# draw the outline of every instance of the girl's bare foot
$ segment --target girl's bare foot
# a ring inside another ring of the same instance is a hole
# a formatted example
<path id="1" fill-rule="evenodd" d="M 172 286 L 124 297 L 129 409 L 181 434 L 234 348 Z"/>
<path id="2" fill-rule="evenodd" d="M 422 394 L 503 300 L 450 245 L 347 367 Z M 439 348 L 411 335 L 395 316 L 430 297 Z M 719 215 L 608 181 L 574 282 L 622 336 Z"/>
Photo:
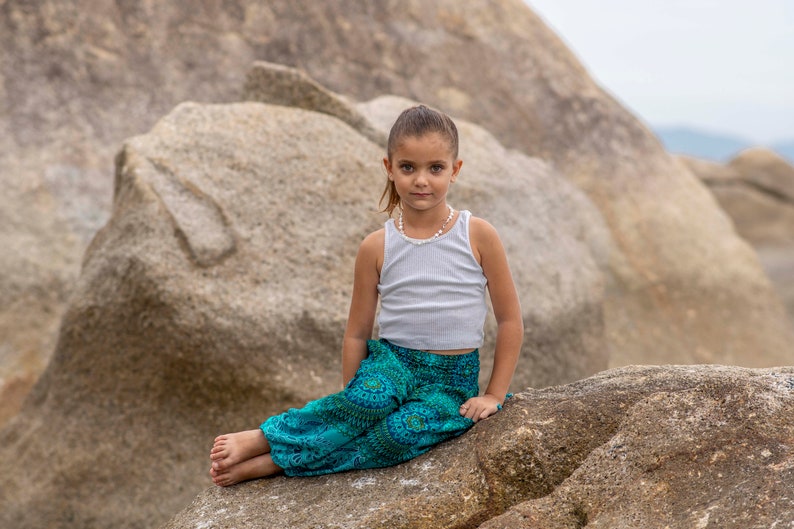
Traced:
<path id="1" fill-rule="evenodd" d="M 275 464 L 269 454 L 263 454 L 233 465 L 223 470 L 210 469 L 210 474 L 214 483 L 219 486 L 230 486 L 245 481 L 272 475 L 279 473 L 283 470 Z"/>
<path id="2" fill-rule="evenodd" d="M 256 429 L 235 433 L 222 435 L 216 438 L 210 453 L 210 458 L 212 462 L 211 468 L 216 471 L 224 471 L 237 464 L 269 452 L 270 447 L 263 433 L 260 429 Z"/>

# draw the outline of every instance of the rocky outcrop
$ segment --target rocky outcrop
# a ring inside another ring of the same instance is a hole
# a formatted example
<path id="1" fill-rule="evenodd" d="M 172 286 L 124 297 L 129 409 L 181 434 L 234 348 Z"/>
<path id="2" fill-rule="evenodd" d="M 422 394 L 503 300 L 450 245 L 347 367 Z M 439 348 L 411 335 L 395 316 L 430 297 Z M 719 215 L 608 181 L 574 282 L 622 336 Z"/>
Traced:
<path id="1" fill-rule="evenodd" d="M 243 100 L 261 102 L 305 109 L 323 113 L 336 117 L 351 126 L 376 144 L 385 145 L 388 137 L 388 132 L 380 131 L 356 109 L 353 103 L 340 94 L 333 93 L 300 70 L 283 65 L 258 61 L 247 72 L 243 93 Z"/>
<path id="2" fill-rule="evenodd" d="M 78 265 L 79 253 L 86 243 L 51 214 L 59 208 L 59 201 L 38 189 L 35 180 L 26 182 L 2 169 L 5 156 L 0 143 L 0 177 L 3 183 L 3 191 L 0 195 L 0 314 L 0 426 L 18 411 L 24 398 L 45 367 L 49 354 L 54 348 L 57 331 L 69 291 L 68 285 L 73 279 Z M 74 196 L 75 192 L 68 192 L 65 196 Z"/>
<path id="3" fill-rule="evenodd" d="M 705 182 L 721 206 L 731 218 L 738 233 L 752 244 L 758 253 L 761 262 L 781 298 L 787 307 L 791 324 L 794 329 L 794 168 L 784 159 L 772 151 L 761 148 L 753 148 L 742 152 L 725 165 L 687 157 L 679 157 L 680 161 Z"/>
<path id="4" fill-rule="evenodd" d="M 272 414 L 340 389 L 339 351 L 350 298 L 353 265 L 359 241 L 386 219 L 376 208 L 385 180 L 382 167 L 383 148 L 343 121 L 323 112 L 251 102 L 222 105 L 181 104 L 147 134 L 127 140 L 117 158 L 113 215 L 86 251 L 82 272 L 63 321 L 56 353 L 21 413 L 0 433 L 0 457 L 12 458 L 26 470 L 8 477 L 0 493 L 0 527 L 142 527 L 163 522 L 208 485 L 207 452 L 216 434 L 253 426 Z M 466 167 L 451 193 L 452 204 L 484 214 L 499 229 L 513 265 L 516 284 L 525 302 L 526 348 L 514 387 L 545 386 L 584 377 L 607 366 L 603 319 L 603 267 L 611 240 L 599 214 L 583 193 L 540 160 L 503 148 L 486 130 L 460 120 L 462 148 L 467 151 Z M 365 105 L 372 114 L 395 114 L 410 102 L 385 97 Z M 483 349 L 483 377 L 488 376 L 495 322 L 488 321 L 488 343 Z M 344 114 L 364 113 L 351 105 Z"/>
<path id="5" fill-rule="evenodd" d="M 33 377 L 49 356 L 60 317 L 87 241 L 110 215 L 112 156 L 123 139 L 144 132 L 180 101 L 231 102 L 263 91 L 272 103 L 298 85 L 307 91 L 289 94 L 289 104 L 297 107 L 296 96 L 316 107 L 344 109 L 309 84 L 265 85 L 254 71 L 254 90 L 239 91 L 242 77 L 254 59 L 296 67 L 349 100 L 366 101 L 384 94 L 394 94 L 434 105 L 458 117 L 485 126 L 502 144 L 553 164 L 560 174 L 579 185 L 599 209 L 615 241 L 609 253 L 604 311 L 610 364 L 714 361 L 752 366 L 778 364 L 790 356 L 792 340 L 779 303 L 773 296 L 753 253 L 736 235 L 704 189 L 668 157 L 651 133 L 594 83 L 561 41 L 519 0 L 487 3 L 453 0 L 392 2 L 253 0 L 194 4 L 163 2 L 144 4 L 84 0 L 27 2 L 10 0 L 2 3 L 0 21 L 0 95 L 6 102 L 0 124 L 0 172 L 9 197 L 8 213 L 3 205 L 0 240 L 14 250 L 1 258 L 0 343 L 5 365 L 30 365 L 33 375 L 14 367 L 1 377 Z"/>
<path id="6" fill-rule="evenodd" d="M 780 201 L 790 205 L 794 205 L 794 167 L 784 158 L 772 150 L 761 148 L 751 148 L 741 152 L 728 163 L 728 167 L 739 174 L 742 180 L 771 195 L 777 197 Z"/>
<path id="7" fill-rule="evenodd" d="M 794 168 L 784 159 L 772 151 L 755 147 L 742 152 L 726 165 L 687 157 L 680 157 L 681 162 L 705 182 L 717 199 L 720 205 L 732 219 L 739 234 L 758 248 L 789 246 L 794 247 Z"/>
<path id="8" fill-rule="evenodd" d="M 315 105 L 321 113 L 248 103 L 228 106 L 182 105 L 147 136 L 130 140 L 119 157 L 112 217 L 90 246 L 60 330 L 55 357 L 21 413 L 0 434 L 0 453 L 25 471 L 9 472 L 0 493 L 0 525 L 14 527 L 138 527 L 166 519 L 206 485 L 206 451 L 215 433 L 250 426 L 250 420 L 334 388 L 355 243 L 381 221 L 371 201 L 381 190 L 369 163 L 383 152 L 358 126 L 361 114 L 382 130 L 403 102 L 388 99 L 346 107 L 344 99 L 365 101 L 389 92 L 432 104 L 493 132 L 466 125 L 464 176 L 455 199 L 499 225 L 520 278 L 527 329 L 522 384 L 552 384 L 585 376 L 611 363 L 720 361 L 748 365 L 788 364 L 793 340 L 757 260 L 704 189 L 664 153 L 648 131 L 593 83 L 562 43 L 518 0 L 488 3 L 452 0 L 361 3 L 352 0 L 195 3 L 6 0 L 0 4 L 0 96 L 5 101 L 0 122 L 0 173 L 5 191 L 0 208 L 0 236 L 7 251 L 0 255 L 0 359 L 14 368 L 0 376 L 24 387 L 47 360 L 86 243 L 111 214 L 112 156 L 123 139 L 144 132 L 180 101 L 237 102 L 242 75 L 255 58 L 298 67 L 320 83 L 310 86 L 304 74 L 290 70 L 261 72 L 303 83 L 280 105 Z M 280 190 L 302 185 L 303 198 L 293 209 Z M 281 91 L 257 88 L 255 75 L 251 98 L 275 98 Z M 587 193 L 589 201 L 565 184 L 568 178 Z"/>
<path id="9" fill-rule="evenodd" d="M 794 369 L 756 370 L 713 366 L 628 367 L 609 371 L 570 385 L 522 392 L 509 401 L 501 413 L 480 423 L 464 436 L 442 445 L 418 459 L 390 469 L 348 473 L 316 478 L 273 478 L 241 484 L 227 489 L 210 488 L 163 527 L 167 529 L 242 527 L 263 528 L 440 528 L 479 527 L 486 529 L 613 527 L 665 527 L 676 529 L 707 527 L 746 529 L 785 526 L 794 522 L 794 504 L 788 492 L 794 473 L 794 427 L 789 419 L 794 409 Z"/>
<path id="10" fill-rule="evenodd" d="M 239 101 L 245 72 L 257 57 L 264 36 L 256 19 L 264 4 L 253 0 L 214 6 L 172 2 L 141 3 L 94 0 L 11 0 L 0 3 L 0 144 L 0 246 L 5 249 L 0 254 L 0 425 L 19 410 L 22 400 L 45 367 L 55 347 L 59 325 L 88 243 L 110 216 L 113 187 L 114 155 L 125 138 L 144 133 L 181 101 Z"/>

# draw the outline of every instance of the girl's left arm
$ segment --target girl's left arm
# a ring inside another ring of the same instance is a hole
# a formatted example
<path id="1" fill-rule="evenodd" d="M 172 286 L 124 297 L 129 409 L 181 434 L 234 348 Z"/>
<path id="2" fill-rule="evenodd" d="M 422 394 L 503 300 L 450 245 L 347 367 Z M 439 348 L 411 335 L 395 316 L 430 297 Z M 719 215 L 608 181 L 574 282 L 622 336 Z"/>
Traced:
<path id="1" fill-rule="evenodd" d="M 470 234 L 473 250 L 481 265 L 487 281 L 488 289 L 497 325 L 497 334 L 494 355 L 494 362 L 489 383 L 483 395 L 467 401 L 461 409 L 461 414 L 476 421 L 483 419 L 497 412 L 505 400 L 517 363 L 524 336 L 523 319 L 517 292 L 512 277 L 504 247 L 494 227 L 482 219 L 471 217 Z"/>

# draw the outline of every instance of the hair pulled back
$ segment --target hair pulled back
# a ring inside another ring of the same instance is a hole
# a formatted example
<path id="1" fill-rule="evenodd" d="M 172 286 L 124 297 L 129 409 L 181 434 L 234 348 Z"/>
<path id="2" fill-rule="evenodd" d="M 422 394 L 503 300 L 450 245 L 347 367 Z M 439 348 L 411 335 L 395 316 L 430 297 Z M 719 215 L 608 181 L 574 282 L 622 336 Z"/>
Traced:
<path id="1" fill-rule="evenodd" d="M 456 126 L 450 117 L 443 113 L 423 105 L 418 105 L 404 110 L 398 117 L 390 131 L 387 146 L 387 156 L 390 161 L 395 150 L 403 139 L 409 137 L 420 137 L 429 133 L 438 133 L 448 141 L 453 160 L 457 160 L 458 154 L 458 132 Z M 393 211 L 400 205 L 400 199 L 393 181 L 387 179 L 387 183 L 380 200 L 380 204 L 387 203 L 382 211 L 391 216 Z"/>

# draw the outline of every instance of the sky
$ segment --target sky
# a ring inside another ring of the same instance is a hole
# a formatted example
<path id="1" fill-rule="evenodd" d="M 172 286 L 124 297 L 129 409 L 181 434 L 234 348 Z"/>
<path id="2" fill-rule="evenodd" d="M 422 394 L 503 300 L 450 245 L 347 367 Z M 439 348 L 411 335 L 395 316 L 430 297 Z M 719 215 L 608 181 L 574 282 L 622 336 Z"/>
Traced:
<path id="1" fill-rule="evenodd" d="M 650 126 L 691 126 L 708 132 L 741 137 L 761 145 L 794 140 L 794 0 L 584 0 L 524 0 L 567 43 L 597 82 Z"/>

